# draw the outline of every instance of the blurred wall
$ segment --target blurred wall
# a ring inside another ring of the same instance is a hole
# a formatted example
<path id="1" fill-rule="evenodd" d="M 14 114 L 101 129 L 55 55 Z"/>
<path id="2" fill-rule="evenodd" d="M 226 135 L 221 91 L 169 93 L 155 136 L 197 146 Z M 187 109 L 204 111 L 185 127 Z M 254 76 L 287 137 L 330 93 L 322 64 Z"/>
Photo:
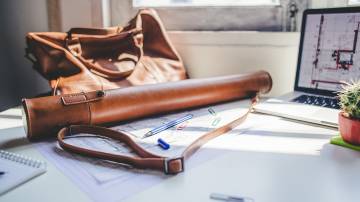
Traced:
<path id="1" fill-rule="evenodd" d="M 60 12 L 61 29 L 59 29 L 63 31 L 67 31 L 73 27 L 103 27 L 102 4 L 103 0 L 75 0 L 77 1 L 71 0 L 48 0 L 51 1 L 59 1 L 61 13 Z"/>
<path id="2" fill-rule="evenodd" d="M 299 32 L 204 32 L 174 32 L 169 33 L 171 39 L 174 45 L 181 55 L 187 69 L 188 73 L 191 78 L 211 77 L 215 76 L 237 74 L 261 70 L 266 70 L 271 74 L 273 81 L 273 87 L 271 91 L 267 96 L 276 96 L 293 90 L 295 79 L 297 59 L 298 47 L 300 36 Z"/>
<path id="3" fill-rule="evenodd" d="M 28 60 L 24 58 L 25 36 L 27 32 L 40 31 L 48 31 L 48 26 L 46 0 L 2 0 L 0 3 L 0 23 L 1 27 L 0 36 L 1 43 L 0 44 L 0 111 L 11 106 L 18 105 L 23 97 L 31 97 L 35 95 L 49 91 L 47 81 L 40 77 L 39 74 L 32 69 L 32 65 Z"/>

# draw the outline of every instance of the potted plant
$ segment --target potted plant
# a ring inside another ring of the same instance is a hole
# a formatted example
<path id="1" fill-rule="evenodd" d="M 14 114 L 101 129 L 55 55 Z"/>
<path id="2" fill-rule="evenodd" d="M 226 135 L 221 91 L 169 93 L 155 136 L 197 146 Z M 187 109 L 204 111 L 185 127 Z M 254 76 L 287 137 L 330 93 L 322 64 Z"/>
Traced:
<path id="1" fill-rule="evenodd" d="M 341 111 L 339 114 L 339 130 L 343 140 L 351 144 L 360 145 L 360 80 L 357 82 L 347 83 L 339 94 Z"/>

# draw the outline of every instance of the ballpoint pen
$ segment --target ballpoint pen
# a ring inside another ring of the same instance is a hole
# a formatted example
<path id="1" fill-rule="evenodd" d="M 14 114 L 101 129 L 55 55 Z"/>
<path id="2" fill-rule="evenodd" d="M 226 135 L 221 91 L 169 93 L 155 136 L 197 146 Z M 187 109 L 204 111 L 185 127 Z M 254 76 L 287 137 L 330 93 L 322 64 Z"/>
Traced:
<path id="1" fill-rule="evenodd" d="M 177 125 L 190 119 L 193 118 L 193 114 L 188 114 L 185 116 L 177 119 L 164 124 L 153 129 L 146 133 L 143 138 L 151 136 L 161 132 L 170 128 Z"/>

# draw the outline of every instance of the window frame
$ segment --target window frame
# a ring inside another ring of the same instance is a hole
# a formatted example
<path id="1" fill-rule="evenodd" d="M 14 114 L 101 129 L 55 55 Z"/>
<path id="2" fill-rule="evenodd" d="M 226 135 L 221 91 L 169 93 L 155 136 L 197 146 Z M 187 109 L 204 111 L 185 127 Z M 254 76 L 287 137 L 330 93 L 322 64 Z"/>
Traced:
<path id="1" fill-rule="evenodd" d="M 304 10 L 309 7 L 311 0 L 280 0 L 280 6 L 221 6 L 219 7 L 209 6 L 191 7 L 193 6 L 179 7 L 152 7 L 158 12 L 164 23 L 167 30 L 172 31 L 272 31 L 278 32 L 281 31 L 290 31 L 290 22 L 289 18 L 288 7 L 291 2 L 296 2 L 298 5 L 298 11 L 296 17 L 296 27 L 299 28 L 301 23 L 301 18 L 300 14 Z M 110 0 L 111 17 L 111 26 L 123 25 L 136 14 L 137 10 L 142 7 L 133 7 L 133 0 Z"/>

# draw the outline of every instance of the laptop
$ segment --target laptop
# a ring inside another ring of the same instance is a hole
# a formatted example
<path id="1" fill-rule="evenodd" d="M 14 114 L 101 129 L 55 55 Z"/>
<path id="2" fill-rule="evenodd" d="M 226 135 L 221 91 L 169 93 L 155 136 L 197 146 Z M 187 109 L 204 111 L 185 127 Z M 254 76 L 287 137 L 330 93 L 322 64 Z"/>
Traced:
<path id="1" fill-rule="evenodd" d="M 304 11 L 303 16 L 295 82 L 294 91 L 281 96 L 267 100 L 255 106 L 255 112 L 269 114 L 291 119 L 313 123 L 338 128 L 338 120 L 339 106 L 337 97 L 337 93 L 345 82 L 355 81 L 360 79 L 360 36 L 359 32 L 360 20 L 360 7 L 348 7 L 345 8 L 309 9 Z"/>

